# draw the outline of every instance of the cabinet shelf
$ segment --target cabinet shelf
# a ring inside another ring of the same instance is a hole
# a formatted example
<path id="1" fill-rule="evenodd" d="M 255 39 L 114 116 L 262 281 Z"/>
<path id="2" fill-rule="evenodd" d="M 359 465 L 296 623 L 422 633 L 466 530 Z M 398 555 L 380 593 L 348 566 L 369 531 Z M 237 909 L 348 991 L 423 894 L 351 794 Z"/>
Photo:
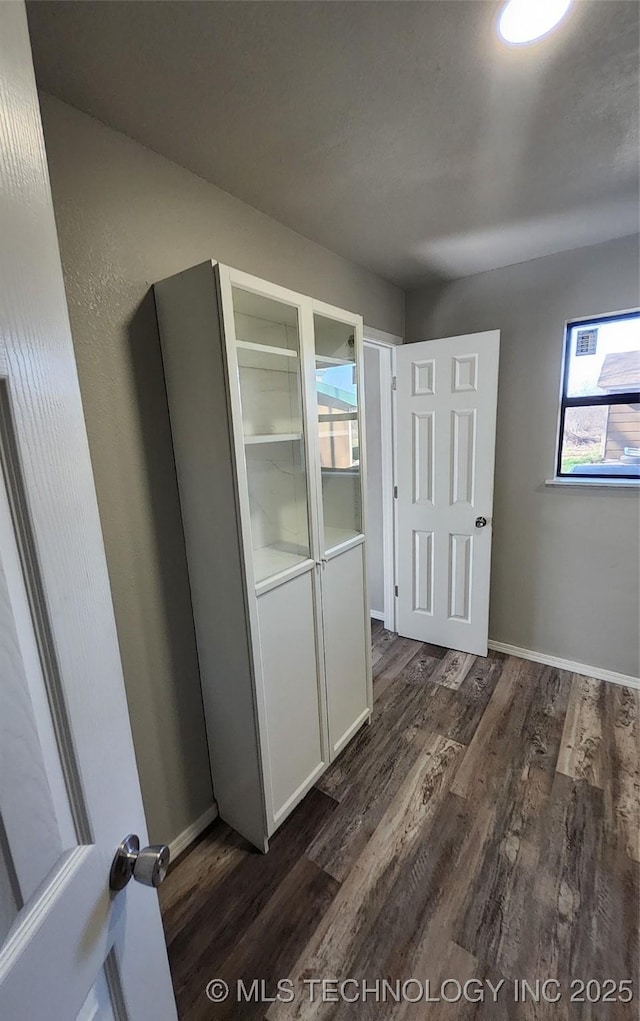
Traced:
<path id="1" fill-rule="evenodd" d="M 362 533 L 354 529 L 341 528 L 329 526 L 325 526 L 324 530 L 325 550 L 329 550 L 362 534 Z"/>
<path id="2" fill-rule="evenodd" d="M 251 368 L 294 373 L 299 372 L 299 356 L 296 350 L 245 341 L 238 341 L 236 345 L 239 369 Z"/>
<path id="3" fill-rule="evenodd" d="M 280 356 L 292 358 L 298 358 L 298 352 L 292 349 L 239 340 L 236 347 L 245 351 L 259 352 L 276 356 Z"/>
<path id="4" fill-rule="evenodd" d="M 325 414 L 318 414 L 318 422 L 332 422 L 355 421 L 358 417 L 358 412 L 343 412 L 345 413 Z"/>
<path id="5" fill-rule="evenodd" d="M 293 552 L 283 551 L 274 547 L 267 546 L 253 550 L 254 578 L 256 585 L 299 564 L 309 560 L 309 554 L 298 554 Z"/>
<path id="6" fill-rule="evenodd" d="M 264 444 L 278 442 L 289 442 L 302 440 L 303 436 L 302 432 L 294 432 L 292 433 L 278 433 L 266 434 L 244 435 L 244 441 L 245 445 L 260 444 Z"/>
<path id="7" fill-rule="evenodd" d="M 322 355 L 320 354 L 316 354 L 316 366 L 318 367 L 324 365 L 328 366 L 345 365 L 354 365 L 354 358 L 342 358 Z"/>

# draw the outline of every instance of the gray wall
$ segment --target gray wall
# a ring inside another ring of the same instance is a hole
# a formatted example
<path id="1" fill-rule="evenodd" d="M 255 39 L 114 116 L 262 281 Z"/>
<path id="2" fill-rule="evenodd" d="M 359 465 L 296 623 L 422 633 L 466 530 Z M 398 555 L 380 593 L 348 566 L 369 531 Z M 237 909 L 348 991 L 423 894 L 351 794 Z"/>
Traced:
<path id="1" fill-rule="evenodd" d="M 210 257 L 362 314 L 369 325 L 395 333 L 404 332 L 404 292 L 295 233 L 192 174 L 56 100 L 41 95 L 42 113 L 70 315 L 108 562 L 138 764 L 151 839 L 169 841 L 197 819 L 212 801 L 187 574 L 151 283 Z"/>
<path id="2" fill-rule="evenodd" d="M 407 340 L 416 341 L 499 328 L 502 332 L 498 408 L 494 539 L 491 590 L 490 637 L 494 640 L 634 676 L 640 674 L 639 653 L 640 522 L 638 490 L 544 488 L 544 480 L 553 476 L 564 323 L 568 319 L 635 307 L 639 302 L 638 236 L 553 256 L 462 279 L 439 288 L 411 291 L 407 303 Z"/>

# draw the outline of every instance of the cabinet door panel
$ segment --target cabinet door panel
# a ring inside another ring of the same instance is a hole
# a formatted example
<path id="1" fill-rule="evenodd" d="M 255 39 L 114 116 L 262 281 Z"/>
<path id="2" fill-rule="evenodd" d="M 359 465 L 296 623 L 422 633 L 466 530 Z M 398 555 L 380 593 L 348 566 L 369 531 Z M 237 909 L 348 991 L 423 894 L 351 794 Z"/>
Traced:
<path id="1" fill-rule="evenodd" d="M 368 631 L 366 624 L 364 573 L 364 545 L 361 544 L 330 559 L 324 564 L 322 585 L 326 679 L 331 757 L 335 756 L 369 714 L 369 658 L 367 653 Z"/>
<path id="2" fill-rule="evenodd" d="M 361 350 L 361 326 L 356 317 L 347 315 L 348 322 L 315 312 L 313 318 L 315 353 L 317 425 L 317 448 L 319 460 L 322 533 L 320 537 L 322 550 L 326 552 L 363 533 L 361 436 L 359 379 Z"/>
<path id="3" fill-rule="evenodd" d="M 234 315 L 228 319 L 231 373 L 238 381 L 239 403 L 236 425 L 242 436 L 248 500 L 244 513 L 249 516 L 255 585 L 310 559 L 310 538 L 305 417 L 303 394 L 303 368 L 300 328 L 302 299 L 293 295 L 293 302 L 276 300 L 269 295 L 270 285 L 256 281 L 251 289 L 234 284 L 230 289 Z"/>
<path id="4" fill-rule="evenodd" d="M 310 571 L 261 595 L 258 599 L 260 642 L 267 725 L 267 743 L 270 766 L 273 815 L 272 824 L 278 824 L 286 813 L 292 809 L 324 767 L 319 674 L 315 633 L 314 572 Z"/>

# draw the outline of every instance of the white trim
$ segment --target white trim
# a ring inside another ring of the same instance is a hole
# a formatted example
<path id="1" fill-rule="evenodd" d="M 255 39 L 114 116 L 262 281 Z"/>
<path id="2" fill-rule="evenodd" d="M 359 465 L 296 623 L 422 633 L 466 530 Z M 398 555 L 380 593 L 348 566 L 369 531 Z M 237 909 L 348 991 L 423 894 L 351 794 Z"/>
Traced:
<path id="1" fill-rule="evenodd" d="M 389 494 L 383 501 L 384 589 L 384 627 L 394 633 L 396 629 L 396 610 L 397 600 L 395 595 L 397 554 L 396 545 L 396 501 L 392 495 L 395 482 L 396 448 L 395 436 L 396 422 L 395 393 L 391 391 L 391 379 L 396 373 L 396 361 L 395 348 L 404 344 L 403 337 L 365 325 L 363 333 L 365 344 L 374 347 L 390 349 L 390 365 L 387 369 L 386 359 L 380 358 L 381 390 L 382 475 L 383 492 Z M 383 401 L 383 395 L 390 393 L 390 398 Z"/>
<path id="2" fill-rule="evenodd" d="M 582 477 L 574 479 L 564 478 L 545 479 L 544 485 L 551 487 L 586 488 L 597 488 L 614 489 L 629 488 L 633 489 L 640 487 L 640 477 L 638 480 L 612 477 L 608 479 L 596 477 L 589 479 Z"/>
<path id="3" fill-rule="evenodd" d="M 269 835 L 271 837 L 280 824 L 309 791 L 316 781 L 326 770 L 328 766 L 327 762 L 323 760 L 318 765 L 306 779 L 299 786 L 275 814 L 273 820 L 273 828 Z"/>
<path id="4" fill-rule="evenodd" d="M 381 479 L 382 501 L 383 553 L 383 592 L 384 606 L 382 616 L 378 618 L 372 611 L 370 615 L 376 619 L 382 619 L 387 630 L 395 631 L 395 582 L 394 531 L 395 500 L 393 496 L 394 474 L 394 429 L 392 380 L 395 370 L 395 354 L 392 345 L 374 341 L 365 336 L 364 345 L 379 350 L 380 421 L 381 443 Z"/>
<path id="5" fill-rule="evenodd" d="M 398 523 L 398 500 L 395 496 L 397 481 L 398 450 L 397 435 L 398 425 L 397 420 L 398 416 L 397 403 L 397 389 L 391 389 L 391 411 L 392 433 L 391 455 L 392 471 L 392 495 L 391 499 L 392 511 L 392 548 L 391 552 L 392 564 L 392 586 L 390 595 L 392 608 L 391 625 L 389 629 L 395 633 L 397 629 L 398 609 L 398 548 L 399 544 Z M 396 379 L 397 387 L 397 353 L 394 348 L 391 352 L 391 365 L 392 377 Z"/>
<path id="6" fill-rule="evenodd" d="M 385 622 L 385 616 L 384 611 L 378 611 L 371 609 L 370 612 L 370 618 L 380 621 Z"/>
<path id="7" fill-rule="evenodd" d="M 256 847 L 268 840 L 269 821 L 273 818 L 272 776 L 267 733 L 266 703 L 259 636 L 258 609 L 252 549 L 251 524 L 240 390 L 232 287 L 236 285 L 257 294 L 278 300 L 296 307 L 300 325 L 307 304 L 301 296 L 217 263 L 216 281 L 223 338 L 222 343 L 223 361 L 227 376 L 226 386 L 230 436 L 232 446 L 236 509 L 241 536 L 241 557 L 244 567 L 244 599 L 246 619 L 249 623 L 250 636 L 249 645 L 253 679 L 252 696 L 258 751 L 259 780 L 262 790 L 261 822 L 262 834 L 256 836 Z M 302 352 L 303 336 L 299 334 L 300 351 Z"/>
<path id="8" fill-rule="evenodd" d="M 334 319 L 340 322 L 362 328 L 362 318 L 359 314 L 351 312 L 325 302 L 312 298 L 311 301 L 314 313 L 329 318 Z"/>
<path id="9" fill-rule="evenodd" d="M 170 858 L 172 862 L 218 817 L 218 807 L 215 801 L 198 819 L 183 831 L 169 844 Z"/>
<path id="10" fill-rule="evenodd" d="M 333 756 L 332 761 L 334 761 L 336 757 L 346 746 L 365 721 L 370 721 L 372 712 L 371 707 L 367 707 L 358 717 L 337 742 L 332 751 Z"/>
<path id="11" fill-rule="evenodd" d="M 535 662 L 566 670 L 571 672 L 633 688 L 640 689 L 640 678 L 612 671 L 599 667 L 567 660 L 544 653 L 526 649 L 516 646 L 490 640 L 488 644 L 489 649 Z"/>
<path id="12" fill-rule="evenodd" d="M 392 380 L 395 374 L 395 351 L 390 349 L 387 357 L 381 350 L 380 365 L 381 401 L 381 446 L 383 493 L 383 540 L 384 562 L 384 623 L 387 630 L 396 631 L 395 599 L 396 574 L 394 550 L 395 545 L 394 528 L 395 500 L 393 494 L 394 478 L 395 474 L 393 400 Z"/>
<path id="13" fill-rule="evenodd" d="M 575 316 L 565 321 L 565 327 L 579 324 L 596 322 L 602 319 L 614 318 L 631 315 L 640 312 L 640 306 L 634 306 L 629 308 L 609 311 L 604 312 L 600 312 L 594 315 L 586 315 Z"/>
<path id="14" fill-rule="evenodd" d="M 364 340 L 376 344 L 386 346 L 397 346 L 404 343 L 403 338 L 365 325 L 363 332 Z"/>

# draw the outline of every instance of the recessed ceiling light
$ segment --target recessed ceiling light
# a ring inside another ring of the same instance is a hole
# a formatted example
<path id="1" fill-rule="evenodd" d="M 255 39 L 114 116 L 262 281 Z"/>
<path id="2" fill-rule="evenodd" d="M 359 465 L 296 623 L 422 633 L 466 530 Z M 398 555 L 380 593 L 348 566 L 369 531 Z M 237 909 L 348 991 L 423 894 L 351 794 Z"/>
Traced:
<path id="1" fill-rule="evenodd" d="M 514 44 L 522 44 L 534 41 L 545 35 L 558 25 L 566 15 L 572 4 L 572 0 L 507 0 L 499 17 L 498 24 L 498 31 L 506 42 Z"/>

